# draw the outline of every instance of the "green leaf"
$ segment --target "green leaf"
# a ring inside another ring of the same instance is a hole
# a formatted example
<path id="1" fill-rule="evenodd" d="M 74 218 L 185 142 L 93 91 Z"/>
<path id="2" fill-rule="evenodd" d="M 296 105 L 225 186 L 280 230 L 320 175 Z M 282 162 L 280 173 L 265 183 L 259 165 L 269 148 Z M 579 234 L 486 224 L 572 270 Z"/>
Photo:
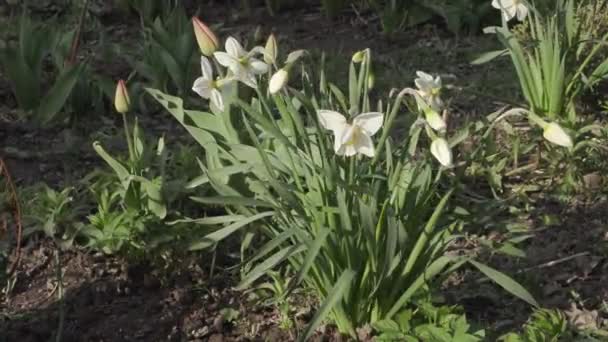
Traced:
<path id="1" fill-rule="evenodd" d="M 261 207 L 274 208 L 274 205 L 264 201 L 241 197 L 235 196 L 218 196 L 214 197 L 190 197 L 190 199 L 196 202 L 204 204 L 211 204 L 229 206 L 235 205 L 236 206 L 246 206 Z"/>
<path id="2" fill-rule="evenodd" d="M 502 49 L 504 50 L 500 50 L 492 51 L 484 53 L 471 62 L 471 64 L 476 65 L 483 64 L 489 62 L 498 57 L 509 54 L 508 53 L 508 49 Z"/>
<path id="3" fill-rule="evenodd" d="M 330 232 L 328 229 L 321 229 L 317 234 L 317 236 L 315 240 L 309 248 L 305 259 L 296 277 L 296 280 L 294 284 L 300 284 L 312 266 L 321 248 L 325 244 L 325 240 Z"/>
<path id="4" fill-rule="evenodd" d="M 124 186 L 125 182 L 128 182 L 128 179 L 131 175 L 129 171 L 119 162 L 107 153 L 98 141 L 94 141 L 93 146 L 94 150 L 99 154 L 114 171 Z"/>
<path id="5" fill-rule="evenodd" d="M 61 110 L 65 104 L 78 80 L 84 68 L 82 65 L 76 65 L 71 67 L 67 67 L 59 76 L 57 80 L 51 89 L 43 98 L 36 112 L 36 119 L 43 124 L 47 124 L 51 122 Z"/>
<path id="6" fill-rule="evenodd" d="M 507 291 L 519 298 L 525 301 L 535 307 L 539 307 L 537 302 L 529 292 L 513 279 L 503 273 L 496 270 L 490 267 L 480 263 L 473 260 L 468 261 L 477 268 L 484 274 L 493 281 Z"/>
<path id="7" fill-rule="evenodd" d="M 325 318 L 333 308 L 342 298 L 349 288 L 355 276 L 355 272 L 353 270 L 347 269 L 341 275 L 321 305 L 298 340 L 303 342 L 308 340 L 315 330 Z"/>
<path id="8" fill-rule="evenodd" d="M 398 323 L 392 320 L 388 319 L 379 321 L 373 323 L 372 326 L 375 330 L 381 333 L 397 333 L 401 332 L 400 327 Z"/>
<path id="9" fill-rule="evenodd" d="M 241 228 L 251 223 L 261 219 L 267 217 L 274 215 L 275 213 L 274 211 L 270 211 L 257 214 L 229 225 L 203 237 L 201 241 L 190 243 L 187 250 L 194 251 L 209 248 Z"/>
<path id="10" fill-rule="evenodd" d="M 196 219 L 192 219 L 188 218 L 173 221 L 167 223 L 171 225 L 182 223 L 192 223 L 200 225 L 215 225 L 236 222 L 234 221 L 239 221 L 246 218 L 245 216 L 241 215 L 224 215 L 222 216 L 215 216 L 207 217 Z"/>
<path id="11" fill-rule="evenodd" d="M 268 272 L 272 268 L 283 261 L 292 256 L 302 252 L 305 250 L 305 247 L 300 245 L 296 245 L 284 248 L 274 254 L 266 259 L 261 263 L 257 265 L 254 269 L 245 276 L 242 281 L 238 284 L 237 289 L 241 290 L 246 288 L 252 283 Z"/>

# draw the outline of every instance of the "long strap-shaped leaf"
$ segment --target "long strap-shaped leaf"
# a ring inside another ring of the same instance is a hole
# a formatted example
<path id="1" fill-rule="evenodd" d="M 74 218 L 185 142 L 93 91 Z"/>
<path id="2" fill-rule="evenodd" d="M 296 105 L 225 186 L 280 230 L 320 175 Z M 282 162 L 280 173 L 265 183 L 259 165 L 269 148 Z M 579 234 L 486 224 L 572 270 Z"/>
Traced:
<path id="1" fill-rule="evenodd" d="M 470 259 L 469 262 L 477 268 L 489 278 L 504 289 L 519 298 L 536 307 L 539 307 L 539 305 L 530 293 L 518 283 L 514 280 L 505 274 L 488 266 Z"/>
<path id="2" fill-rule="evenodd" d="M 347 269 L 342 274 L 328 294 L 327 298 L 324 301 L 321 306 L 315 314 L 298 340 L 301 341 L 307 341 L 315 330 L 324 319 L 343 296 L 350 286 L 355 274 L 354 270 Z"/>
<path id="3" fill-rule="evenodd" d="M 274 215 L 275 214 L 274 210 L 269 212 L 264 212 L 247 218 L 227 226 L 203 237 L 201 241 L 189 244 L 189 249 L 191 251 L 204 249 L 212 246 L 215 244 L 241 228 L 251 223 L 260 219 Z"/>

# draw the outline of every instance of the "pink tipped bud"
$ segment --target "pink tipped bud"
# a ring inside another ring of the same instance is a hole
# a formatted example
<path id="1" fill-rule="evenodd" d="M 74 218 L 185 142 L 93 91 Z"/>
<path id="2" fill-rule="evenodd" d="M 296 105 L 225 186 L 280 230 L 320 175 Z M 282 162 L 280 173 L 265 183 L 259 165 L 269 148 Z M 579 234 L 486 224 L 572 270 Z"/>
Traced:
<path id="1" fill-rule="evenodd" d="M 119 80 L 116 90 L 114 102 L 116 111 L 123 114 L 129 111 L 130 105 L 130 100 L 127 88 L 125 83 L 123 80 Z"/>
<path id="2" fill-rule="evenodd" d="M 195 36 L 201 52 L 204 56 L 211 57 L 216 50 L 217 50 L 219 45 L 218 40 L 214 33 L 210 29 L 210 28 L 197 18 L 193 16 L 192 20 Z"/>

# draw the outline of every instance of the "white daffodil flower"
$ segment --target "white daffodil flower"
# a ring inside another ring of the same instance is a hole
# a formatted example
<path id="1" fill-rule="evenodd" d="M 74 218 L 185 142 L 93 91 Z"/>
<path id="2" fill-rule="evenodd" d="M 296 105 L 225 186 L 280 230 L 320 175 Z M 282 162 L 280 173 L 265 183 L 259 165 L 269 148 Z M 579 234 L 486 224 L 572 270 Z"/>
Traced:
<path id="1" fill-rule="evenodd" d="M 501 10 L 503 17 L 505 21 L 509 21 L 515 17 L 520 21 L 524 20 L 528 14 L 529 10 L 523 0 L 492 0 L 492 6 L 497 9 Z"/>
<path id="2" fill-rule="evenodd" d="M 210 100 L 215 107 L 221 111 L 224 111 L 224 103 L 221 91 L 219 90 L 220 86 L 218 81 L 214 80 L 213 75 L 213 70 L 210 61 L 205 57 L 201 55 L 201 66 L 202 76 L 196 79 L 192 89 L 203 98 Z"/>
<path id="3" fill-rule="evenodd" d="M 371 137 L 382 127 L 384 115 L 379 112 L 362 113 L 357 116 L 349 124 L 343 115 L 337 112 L 328 110 L 318 110 L 319 123 L 325 128 L 332 131 L 334 135 L 334 150 L 337 155 L 350 157 L 358 154 L 362 154 L 370 157 L 374 157 L 375 153 L 374 145 Z"/>
<path id="4" fill-rule="evenodd" d="M 423 98 L 430 107 L 437 112 L 441 112 L 443 106 L 443 102 L 440 97 L 440 94 L 442 86 L 442 81 L 439 76 L 435 77 L 431 75 L 421 71 L 417 71 L 415 75 L 419 76 L 415 79 L 415 83 L 418 89 L 417 91 L 419 95 Z"/>
<path id="5" fill-rule="evenodd" d="M 569 148 L 573 147 L 573 143 L 572 139 L 560 125 L 554 122 L 547 124 L 544 128 L 543 137 L 550 142 L 557 145 Z"/>
<path id="6" fill-rule="evenodd" d="M 453 158 L 452 152 L 447 141 L 443 138 L 437 138 L 431 143 L 430 150 L 432 154 L 440 163 L 442 165 L 446 167 L 451 167 Z"/>
<path id="7" fill-rule="evenodd" d="M 225 46 L 226 52 L 215 52 L 214 55 L 218 63 L 228 68 L 237 79 L 248 86 L 253 88 L 257 87 L 256 75 L 265 74 L 268 70 L 268 65 L 264 62 L 254 57 L 257 54 L 263 54 L 265 50 L 261 47 L 256 47 L 249 52 L 245 51 L 239 42 L 231 36 L 226 41 Z"/>

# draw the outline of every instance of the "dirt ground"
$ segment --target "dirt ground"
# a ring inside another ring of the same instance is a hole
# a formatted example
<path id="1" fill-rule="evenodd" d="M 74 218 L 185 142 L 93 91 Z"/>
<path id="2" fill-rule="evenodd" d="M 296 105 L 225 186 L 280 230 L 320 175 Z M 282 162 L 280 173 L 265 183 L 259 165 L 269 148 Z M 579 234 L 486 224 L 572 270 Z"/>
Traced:
<path id="1" fill-rule="evenodd" d="M 273 305 L 264 305 L 250 293 L 236 292 L 233 288 L 238 281 L 238 273 L 219 263 L 212 278 L 209 273 L 209 254 L 192 255 L 169 271 L 133 263 L 78 248 L 60 253 L 48 240 L 29 239 L 23 247 L 22 258 L 11 293 L 0 305 L 0 341 L 48 341 L 55 337 L 61 312 L 66 316 L 61 341 L 290 341 L 312 316 L 315 306 L 303 296 L 294 303 L 293 318 L 297 326 L 289 330 L 281 328 L 279 314 Z M 318 9 L 298 8 L 271 19 L 262 8 L 256 8 L 250 16 L 240 18 L 218 3 L 201 17 L 208 22 L 225 22 L 218 35 L 244 35 L 260 24 L 265 31 L 278 33 L 279 41 L 290 47 L 326 51 L 347 61 L 352 52 L 369 47 L 375 52 L 380 89 L 411 86 L 414 70 L 438 71 L 455 84 L 517 101 L 515 81 L 503 77 L 510 72 L 499 64 L 475 69 L 469 63 L 476 52 L 491 44 L 486 37 L 454 37 L 434 26 L 417 27 L 389 41 L 378 37 L 377 18 L 347 14 L 331 22 L 320 16 Z M 581 199 L 574 199 L 567 205 L 537 200 L 534 211 L 528 219 L 529 230 L 534 236 L 524 245 L 527 257 L 520 259 L 495 255 L 481 255 L 487 263 L 512 275 L 531 291 L 543 306 L 569 310 L 575 323 L 602 325 L 608 316 L 608 203 L 604 195 L 594 194 Z M 90 136 L 67 138 L 78 149 L 64 150 L 56 146 L 68 146 L 64 130 L 53 129 L 42 132 L 12 121 L 15 104 L 11 97 L 7 81 L 0 76 L 0 150 L 19 186 L 28 186 L 40 180 L 59 187 L 82 176 L 101 162 L 90 146 Z M 482 322 L 498 332 L 516 329 L 527 319 L 532 308 L 488 282 L 478 282 L 479 274 L 464 269 L 443 294 L 448 302 L 463 305 L 470 321 Z M 456 114 L 473 117 L 494 110 L 504 103 L 478 93 L 454 91 L 453 108 Z M 143 125 L 157 131 L 172 130 L 186 137 L 166 114 L 158 113 L 144 120 Z M 110 24 L 113 32 L 124 32 L 138 20 L 134 16 L 117 20 L 106 14 L 102 20 L 115 20 Z M 314 341 L 343 341 L 330 326 L 319 329 Z M 481 235 L 501 240 L 501 231 L 481 231 L 469 241 L 461 241 L 465 248 L 479 248 L 475 240 Z M 118 120 L 101 120 L 92 125 L 96 130 L 116 131 Z M 120 63 L 106 70 L 115 78 L 122 77 L 128 67 Z M 59 252 L 64 288 L 57 286 L 55 256 Z M 547 212 L 560 218 L 556 225 L 547 225 L 540 217 Z M 63 303 L 56 300 L 63 290 Z M 487 90 L 482 84 L 490 84 Z"/>

